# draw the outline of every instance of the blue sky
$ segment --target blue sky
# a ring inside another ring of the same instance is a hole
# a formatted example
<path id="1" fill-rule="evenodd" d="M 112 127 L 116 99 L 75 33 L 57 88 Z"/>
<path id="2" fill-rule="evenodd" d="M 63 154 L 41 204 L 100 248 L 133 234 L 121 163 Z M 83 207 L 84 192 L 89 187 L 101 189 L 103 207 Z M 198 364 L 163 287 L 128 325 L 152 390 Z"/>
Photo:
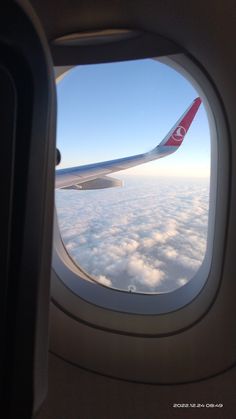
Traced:
<path id="1" fill-rule="evenodd" d="M 155 60 L 147 59 L 117 63 L 81 66 L 73 69 L 57 84 L 58 103 L 57 145 L 62 154 L 61 168 L 107 160 L 131 155 L 150 150 L 158 144 L 193 100 L 198 94 L 189 82 L 173 69 Z M 205 177 L 209 175 L 210 167 L 210 137 L 206 113 L 202 104 L 182 145 L 176 153 L 163 159 L 130 169 L 125 173 L 135 175 Z"/>

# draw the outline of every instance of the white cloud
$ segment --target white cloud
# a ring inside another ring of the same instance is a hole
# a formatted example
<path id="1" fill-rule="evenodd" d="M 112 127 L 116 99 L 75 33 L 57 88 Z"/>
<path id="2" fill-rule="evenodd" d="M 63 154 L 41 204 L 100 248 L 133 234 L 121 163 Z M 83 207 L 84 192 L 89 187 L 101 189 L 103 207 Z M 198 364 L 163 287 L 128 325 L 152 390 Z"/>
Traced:
<path id="1" fill-rule="evenodd" d="M 173 259 L 175 260 L 178 256 L 178 254 L 176 250 L 170 246 L 166 246 L 168 247 L 164 248 L 164 252 L 165 256 L 169 259 Z"/>
<path id="2" fill-rule="evenodd" d="M 179 286 L 181 286 L 185 285 L 188 281 L 188 279 L 186 278 L 179 278 L 177 282 L 178 282 Z"/>
<path id="3" fill-rule="evenodd" d="M 112 281 L 110 279 L 103 275 L 100 275 L 96 277 L 96 280 L 100 283 L 109 287 L 113 286 L 112 285 Z"/>
<path id="4" fill-rule="evenodd" d="M 200 266 L 205 253 L 208 215 L 208 199 L 209 191 L 207 181 L 199 180 L 187 181 L 170 180 L 153 178 L 126 182 L 125 187 L 105 190 L 89 191 L 57 191 L 56 195 L 57 209 L 61 233 L 69 253 L 82 268 L 97 278 L 98 282 L 120 289 L 143 292 L 167 292 L 182 286 L 192 278 Z"/>
<path id="5" fill-rule="evenodd" d="M 127 264 L 127 271 L 129 275 L 132 279 L 132 281 L 142 283 L 151 287 L 158 285 L 164 277 L 164 272 L 153 266 L 142 259 L 140 257 L 137 253 L 130 258 L 130 259 Z"/>

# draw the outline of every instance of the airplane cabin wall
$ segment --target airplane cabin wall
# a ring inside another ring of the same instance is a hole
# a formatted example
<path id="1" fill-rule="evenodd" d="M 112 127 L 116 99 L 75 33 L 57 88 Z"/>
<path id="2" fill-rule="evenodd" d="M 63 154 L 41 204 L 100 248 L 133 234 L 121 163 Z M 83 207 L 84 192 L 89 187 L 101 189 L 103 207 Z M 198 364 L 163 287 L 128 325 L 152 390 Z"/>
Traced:
<path id="1" fill-rule="evenodd" d="M 182 385 L 151 385 L 127 382 L 104 377 L 84 370 L 65 362 L 50 353 L 49 360 L 49 392 L 46 401 L 36 417 L 36 419 L 133 419 L 163 419 L 184 418 L 231 419 L 235 419 L 236 405 L 236 367 L 222 374 L 210 379 Z M 219 408 L 189 408 L 171 407 L 175 404 L 193 403 L 200 404 L 222 403 L 225 407 Z M 96 348 L 94 348 L 94 356 L 96 356 Z"/>
<path id="2" fill-rule="evenodd" d="M 53 0 L 44 11 L 43 1 L 31 0 L 43 22 L 48 38 L 52 39 L 64 33 L 94 28 L 113 27 L 128 27 L 157 32 L 181 45 L 212 82 L 224 114 L 230 141 L 227 145 L 230 156 L 229 167 L 219 167 L 219 173 L 229 169 L 230 180 L 227 186 L 227 217 L 226 240 L 223 255 L 224 261 L 220 272 L 222 281 L 217 298 L 207 315 L 197 325 L 193 326 L 191 344 L 197 356 L 201 353 L 197 363 L 195 357 L 190 357 L 193 372 L 198 376 L 199 370 L 210 364 L 214 355 L 216 373 L 219 363 L 233 367 L 212 378 L 193 383 L 174 385 L 158 385 L 138 384 L 107 378 L 81 369 L 50 355 L 49 374 L 49 396 L 38 417 L 39 419 L 56 418 L 74 419 L 83 418 L 93 419 L 120 418 L 148 418 L 199 417 L 199 410 L 186 410 L 183 417 L 183 409 L 179 410 L 169 407 L 173 403 L 223 403 L 225 409 L 201 410 L 201 417 L 234 419 L 236 410 L 235 397 L 236 368 L 232 366 L 236 359 L 235 350 L 236 343 L 235 328 L 236 307 L 235 302 L 235 259 L 236 225 L 235 217 L 236 207 L 236 150 L 235 85 L 236 63 L 235 50 L 236 28 L 235 24 L 236 8 L 232 1 L 199 0 L 198 2 L 187 2 L 183 0 L 176 2 L 169 0 L 163 2 L 138 0 L 134 3 L 123 0 L 115 2 L 98 1 L 74 2 L 69 3 L 64 0 L 60 1 L 60 7 L 53 5 Z M 186 372 L 185 357 L 179 365 L 173 360 L 169 373 L 174 369 Z M 61 327 L 58 321 L 57 325 L 51 323 L 51 334 Z M 96 363 L 96 344 L 90 350 Z M 86 339 L 81 343 L 82 335 L 78 337 L 78 345 L 83 345 L 86 349 Z M 185 345 L 184 334 L 179 336 L 183 349 Z M 213 338 L 221 342 L 214 346 Z M 224 241 L 224 236 L 218 237 L 218 241 Z M 168 349 L 163 339 L 164 351 Z M 200 334 L 196 331 L 200 328 L 204 332 Z M 63 13 L 67 6 L 70 11 Z M 207 356 L 203 346 L 207 347 Z M 218 141 L 226 141 L 220 137 Z M 107 361 L 104 355 L 103 363 Z"/>

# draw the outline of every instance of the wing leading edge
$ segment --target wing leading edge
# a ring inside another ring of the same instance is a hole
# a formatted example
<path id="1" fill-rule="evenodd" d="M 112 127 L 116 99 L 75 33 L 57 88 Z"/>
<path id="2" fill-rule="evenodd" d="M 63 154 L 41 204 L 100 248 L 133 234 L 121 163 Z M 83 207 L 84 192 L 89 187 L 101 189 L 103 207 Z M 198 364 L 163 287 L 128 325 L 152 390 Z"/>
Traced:
<path id="1" fill-rule="evenodd" d="M 128 157 L 121 158 L 113 160 L 91 164 L 75 167 L 57 170 L 56 173 L 56 188 L 79 189 L 93 189 L 111 187 L 120 185 L 120 183 L 111 178 L 106 176 L 111 173 L 120 171 L 151 161 L 164 157 L 175 152 L 180 147 L 189 128 L 198 110 L 202 100 L 198 97 L 193 102 L 179 119 L 166 136 L 156 147 L 149 152 Z"/>

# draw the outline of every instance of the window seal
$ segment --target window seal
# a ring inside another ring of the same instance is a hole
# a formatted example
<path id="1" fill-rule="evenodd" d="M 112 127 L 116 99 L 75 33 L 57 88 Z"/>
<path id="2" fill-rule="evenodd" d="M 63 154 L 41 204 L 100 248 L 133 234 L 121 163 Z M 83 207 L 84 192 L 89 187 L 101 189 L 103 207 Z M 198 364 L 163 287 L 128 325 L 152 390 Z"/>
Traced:
<path id="1" fill-rule="evenodd" d="M 193 279 L 187 284 L 178 289 L 166 294 L 135 294 L 107 288 L 101 284 L 84 280 L 81 272 L 69 258 L 61 240 L 56 215 L 54 219 L 54 247 L 52 285 L 52 297 L 58 304 L 76 317 L 98 325 L 98 327 L 110 327 L 119 330 L 119 321 L 121 316 L 127 318 L 125 331 L 135 333 L 173 333 L 194 323 L 203 316 L 214 302 L 220 285 L 221 273 L 221 268 L 223 264 L 223 252 L 226 220 L 229 173 L 229 164 L 228 135 L 223 113 L 217 93 L 210 79 L 190 57 L 185 54 L 179 54 L 157 60 L 173 67 L 188 79 L 198 91 L 204 102 L 208 115 L 212 141 L 210 196 L 209 221 L 209 231 L 206 254 L 204 261 Z M 219 174 L 219 167 L 224 168 Z M 99 309 L 99 317 L 95 314 Z M 224 141 L 219 141 L 219 138 L 224 138 Z"/>

